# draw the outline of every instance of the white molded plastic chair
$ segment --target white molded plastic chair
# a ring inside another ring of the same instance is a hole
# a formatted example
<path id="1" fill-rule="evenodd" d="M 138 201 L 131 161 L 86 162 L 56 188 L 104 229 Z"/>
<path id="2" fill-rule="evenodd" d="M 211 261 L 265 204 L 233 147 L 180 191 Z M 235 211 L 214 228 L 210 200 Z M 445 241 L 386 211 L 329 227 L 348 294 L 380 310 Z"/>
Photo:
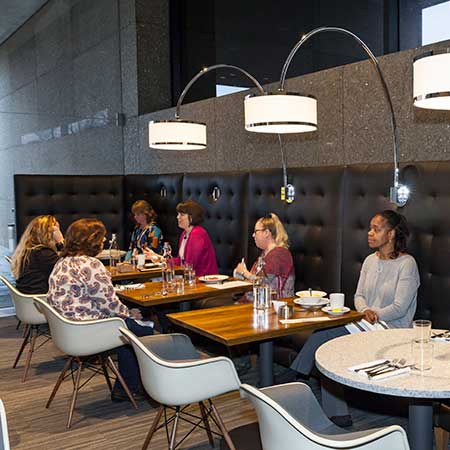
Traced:
<path id="1" fill-rule="evenodd" d="M 29 344 L 28 352 L 23 373 L 22 382 L 25 382 L 29 369 L 33 353 L 41 346 L 50 339 L 47 334 L 42 332 L 41 325 L 47 324 L 47 318 L 35 307 L 33 299 L 37 296 L 24 294 L 15 288 L 5 277 L 0 275 L 0 279 L 7 287 L 9 291 L 16 310 L 16 315 L 20 322 L 25 324 L 24 338 L 12 368 L 16 367 L 25 348 Z M 40 335 L 45 335 L 46 339 L 40 346 L 36 348 L 36 340 Z M 44 298 L 45 294 L 38 296 Z"/>
<path id="2" fill-rule="evenodd" d="M 247 384 L 241 385 L 241 396 L 250 399 L 257 413 L 263 450 L 280 450 L 284 449 L 297 450 L 341 449 L 394 450 L 410 450 L 405 430 L 397 425 L 357 432 L 348 432 L 334 425 L 323 412 L 311 389 L 305 383 L 291 383 L 282 385 L 273 386 L 259 390 Z"/>
<path id="3" fill-rule="evenodd" d="M 147 448 L 156 430 L 163 413 L 165 414 L 165 425 L 167 431 L 167 424 L 173 422 L 169 445 L 169 449 L 172 450 L 184 440 L 185 436 L 176 444 L 177 425 L 180 420 L 186 420 L 195 426 L 202 428 L 206 431 L 210 444 L 214 446 L 213 434 L 217 434 L 210 428 L 208 417 L 217 425 L 230 450 L 236 450 L 233 443 L 215 406 L 210 399 L 216 396 L 239 389 L 240 381 L 232 361 L 225 357 L 202 359 L 188 337 L 182 334 L 157 335 L 144 338 L 142 343 L 129 329 L 121 328 L 122 333 L 132 345 L 138 360 L 142 382 L 147 393 L 161 405 L 153 422 L 143 445 L 142 450 Z M 183 415 L 186 407 L 194 403 L 199 403 L 201 417 L 194 416 L 190 412 L 185 419 Z M 166 409 L 175 409 L 175 413 L 170 417 L 166 416 Z M 193 417 L 197 417 L 197 422 L 193 423 Z"/>
<path id="4" fill-rule="evenodd" d="M 120 318 L 113 318 L 85 321 L 74 321 L 66 319 L 61 315 L 45 301 L 36 297 L 35 302 L 45 315 L 48 321 L 53 341 L 57 348 L 68 356 L 66 363 L 58 379 L 45 407 L 49 407 L 69 368 L 71 369 L 69 375 L 76 371 L 71 403 L 68 417 L 67 428 L 71 427 L 73 413 L 80 384 L 81 373 L 84 367 L 92 369 L 97 373 L 102 373 L 105 377 L 109 390 L 113 391 L 107 368 L 111 369 L 120 382 L 132 404 L 137 410 L 137 405 L 129 389 L 111 358 L 109 354 L 104 353 L 125 344 L 119 330 L 120 328 L 126 326 L 124 321 Z M 93 369 L 96 359 L 101 366 L 101 370 Z M 78 368 L 72 368 L 74 362 Z"/>
<path id="5" fill-rule="evenodd" d="M 7 421 L 6 417 L 6 413 L 3 402 L 0 399 L 0 450 L 10 450 L 9 438 L 8 433 Z"/>

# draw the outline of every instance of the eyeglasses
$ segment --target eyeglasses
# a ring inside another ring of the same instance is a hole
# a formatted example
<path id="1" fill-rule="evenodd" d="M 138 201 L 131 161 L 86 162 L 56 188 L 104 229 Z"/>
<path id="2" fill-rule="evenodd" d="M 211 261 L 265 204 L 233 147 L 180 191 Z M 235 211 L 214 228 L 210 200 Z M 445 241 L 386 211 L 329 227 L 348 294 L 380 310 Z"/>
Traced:
<path id="1" fill-rule="evenodd" d="M 255 234 L 259 231 L 264 231 L 267 229 L 254 229 L 253 235 L 254 234 Z"/>

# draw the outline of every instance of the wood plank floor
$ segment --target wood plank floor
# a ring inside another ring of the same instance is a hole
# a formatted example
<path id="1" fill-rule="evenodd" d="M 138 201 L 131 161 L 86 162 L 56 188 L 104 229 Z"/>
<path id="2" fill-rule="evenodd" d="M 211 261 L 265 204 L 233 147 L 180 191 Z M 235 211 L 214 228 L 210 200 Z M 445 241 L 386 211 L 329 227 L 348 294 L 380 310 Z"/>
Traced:
<path id="1" fill-rule="evenodd" d="M 97 376 L 79 394 L 72 427 L 68 432 L 65 427 L 72 383 L 69 379 L 64 382 L 49 409 L 44 407 L 63 364 L 62 356 L 50 341 L 34 355 L 28 379 L 25 383 L 21 382 L 23 363 L 19 364 L 18 368 L 11 369 L 21 341 L 21 332 L 15 330 L 16 322 L 15 318 L 1 318 L 0 323 L 0 397 L 4 402 L 7 413 L 10 441 L 12 450 L 70 450 L 74 449 L 119 450 L 136 450 L 141 448 L 148 429 L 156 412 L 147 401 L 139 402 L 139 409 L 135 410 L 128 402 L 114 404 L 110 401 L 108 388 L 102 377 Z M 251 406 L 247 401 L 240 399 L 239 394 L 235 392 L 217 398 L 215 402 L 228 429 L 255 421 L 256 417 Z M 192 448 L 208 441 L 203 430 L 194 433 L 182 444 L 181 448 Z M 164 431 L 160 430 L 152 441 L 150 449 L 167 449 L 167 442 Z"/>

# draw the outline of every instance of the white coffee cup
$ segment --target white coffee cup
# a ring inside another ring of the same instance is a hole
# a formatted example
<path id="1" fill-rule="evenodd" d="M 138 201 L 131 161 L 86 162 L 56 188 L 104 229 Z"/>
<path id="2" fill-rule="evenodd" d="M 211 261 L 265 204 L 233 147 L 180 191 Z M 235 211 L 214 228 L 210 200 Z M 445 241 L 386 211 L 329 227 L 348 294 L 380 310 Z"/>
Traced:
<path id="1" fill-rule="evenodd" d="M 144 254 L 140 254 L 138 255 L 137 256 L 137 267 L 143 267 L 145 264 L 145 256 Z"/>
<path id="2" fill-rule="evenodd" d="M 344 307 L 345 295 L 342 293 L 333 293 L 329 295 L 330 301 L 330 308 L 333 309 L 341 309 Z"/>

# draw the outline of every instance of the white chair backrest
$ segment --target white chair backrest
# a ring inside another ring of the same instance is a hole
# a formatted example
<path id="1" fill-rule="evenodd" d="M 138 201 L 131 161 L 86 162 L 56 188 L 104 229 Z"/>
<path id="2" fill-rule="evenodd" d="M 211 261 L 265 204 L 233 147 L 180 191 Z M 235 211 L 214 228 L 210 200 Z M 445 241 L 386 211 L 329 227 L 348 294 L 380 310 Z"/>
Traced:
<path id="1" fill-rule="evenodd" d="M 3 402 L 0 399 L 0 450 L 10 450 L 9 438 L 8 433 L 7 421 L 6 417 L 6 413 Z"/>
<path id="2" fill-rule="evenodd" d="M 4 255 L 5 260 L 10 264 L 11 264 L 12 260 L 10 256 L 6 255 Z"/>
<path id="3" fill-rule="evenodd" d="M 247 384 L 242 384 L 240 388 L 242 396 L 249 399 L 252 403 L 257 413 L 262 445 L 264 450 L 270 450 L 289 449 L 294 450 L 347 449 L 387 450 L 410 450 L 405 431 L 401 427 L 396 425 L 374 430 L 373 432 L 360 436 L 353 436 L 349 435 L 349 439 L 345 439 L 345 430 L 339 435 L 331 435 L 319 434 L 306 427 L 281 406 L 262 391 Z M 308 404 L 303 407 L 308 410 Z"/>
<path id="4" fill-rule="evenodd" d="M 30 295 L 24 294 L 17 290 L 5 277 L 0 275 L 0 279 L 7 287 L 9 291 L 16 310 L 16 315 L 19 320 L 26 324 L 37 325 L 41 324 L 45 324 L 47 321 L 44 315 L 38 310 L 34 304 L 33 298 L 37 295 Z M 44 298 L 46 294 L 37 296 Z"/>
<path id="5" fill-rule="evenodd" d="M 239 389 L 240 381 L 232 361 L 224 357 L 178 361 L 172 361 L 161 358 L 149 349 L 131 332 L 127 328 L 119 329 L 132 345 L 138 360 L 142 382 L 147 393 L 155 400 L 162 404 L 175 406 L 198 402 L 219 395 Z M 152 336 L 145 338 L 147 346 L 151 341 Z M 156 340 L 159 336 L 153 336 Z"/>
<path id="6" fill-rule="evenodd" d="M 103 352 L 124 345 L 124 341 L 118 329 L 125 326 L 125 322 L 120 318 L 111 318 L 98 320 L 82 321 L 75 321 L 66 319 L 61 315 L 43 299 L 35 297 L 34 301 L 46 317 L 49 325 L 54 344 L 64 353 L 71 356 L 87 356 Z"/>

